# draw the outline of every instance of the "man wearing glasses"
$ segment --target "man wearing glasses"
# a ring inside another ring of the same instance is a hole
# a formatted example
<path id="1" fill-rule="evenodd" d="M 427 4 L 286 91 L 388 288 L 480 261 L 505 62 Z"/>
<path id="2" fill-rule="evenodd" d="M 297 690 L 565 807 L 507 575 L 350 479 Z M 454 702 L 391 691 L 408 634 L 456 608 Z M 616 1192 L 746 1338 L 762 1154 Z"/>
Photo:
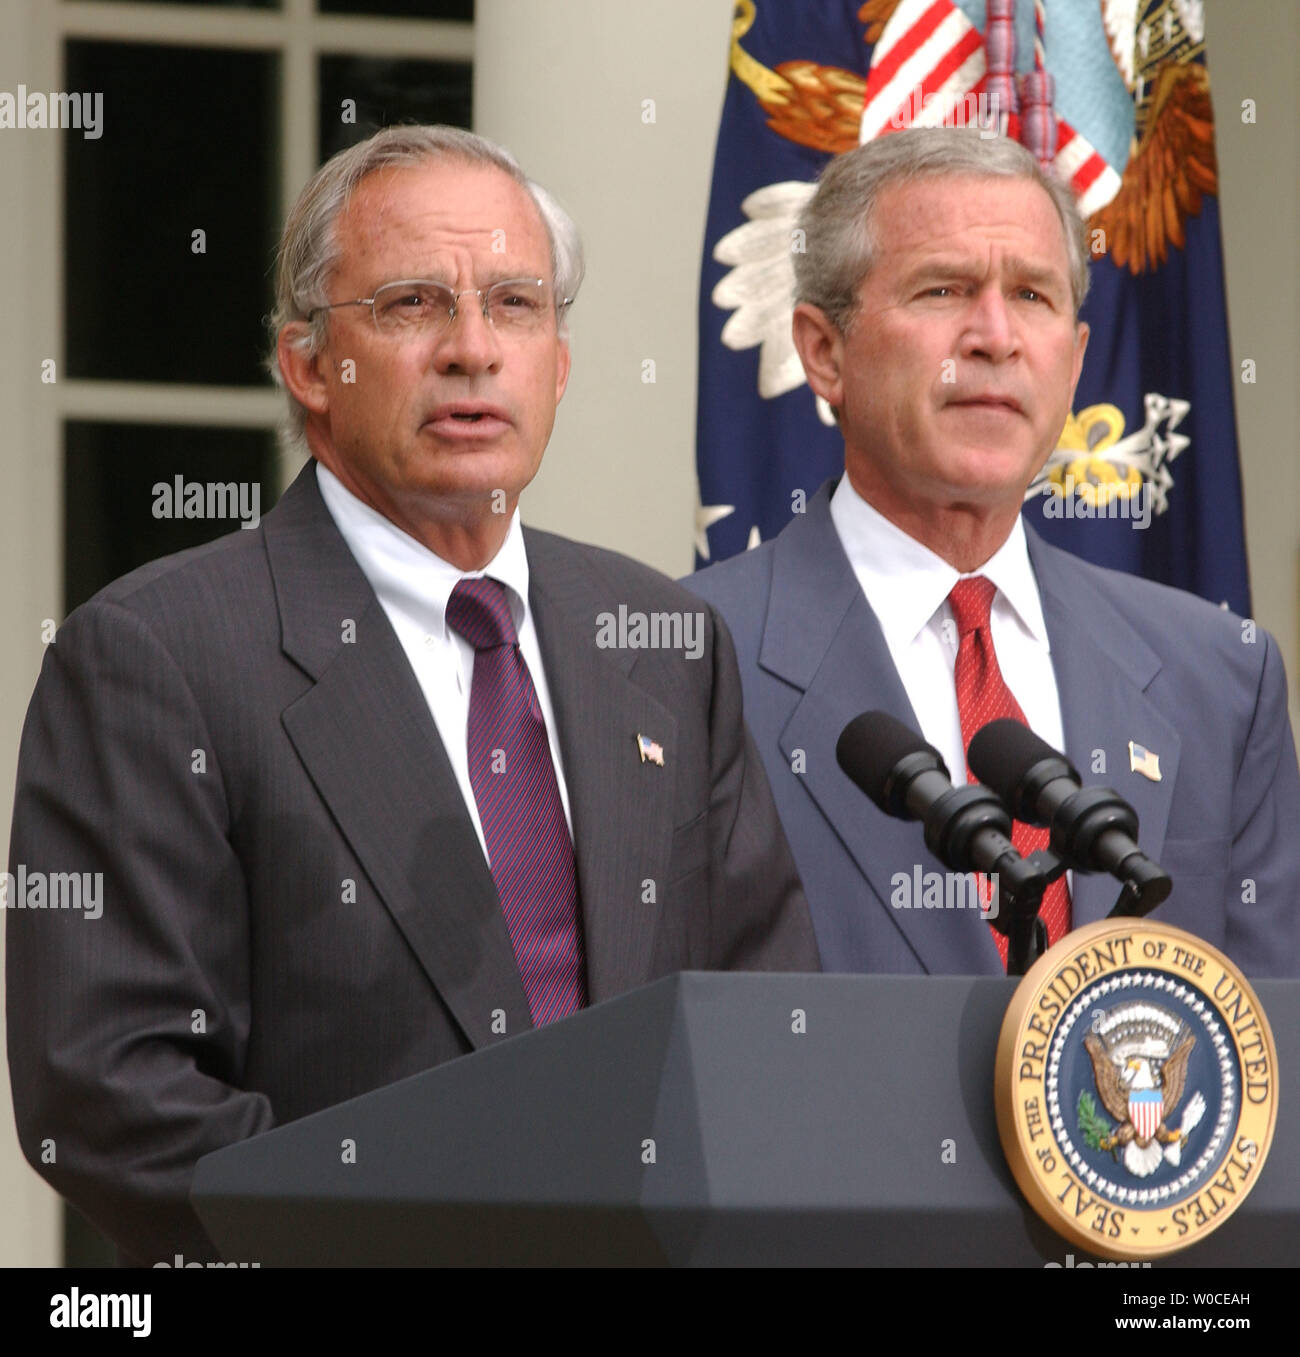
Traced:
<path id="1" fill-rule="evenodd" d="M 582 276 L 581 244 L 570 218 L 497 146 L 453 128 L 392 128 L 327 162 L 293 207 L 280 246 L 274 365 L 312 460 L 260 526 L 125 576 L 68 619 L 48 653 L 23 735 L 10 870 L 102 873 L 102 914 L 7 909 L 9 1054 L 20 1139 L 29 1161 L 140 1263 L 213 1256 L 186 1196 L 194 1162 L 205 1152 L 488 1045 L 679 969 L 816 969 L 810 920 L 759 759 L 742 723 L 739 679 L 730 640 L 711 609 L 645 566 L 519 526 L 518 497 L 537 472 L 571 365 L 564 319 Z M 608 627 L 619 612 L 647 620 L 643 631 Z"/>

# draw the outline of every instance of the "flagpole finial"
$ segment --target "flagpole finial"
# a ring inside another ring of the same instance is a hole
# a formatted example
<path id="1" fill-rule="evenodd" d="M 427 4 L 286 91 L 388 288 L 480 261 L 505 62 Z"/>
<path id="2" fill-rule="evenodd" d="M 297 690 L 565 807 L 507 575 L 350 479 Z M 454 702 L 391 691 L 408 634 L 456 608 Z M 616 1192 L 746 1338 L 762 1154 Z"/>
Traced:
<path id="1" fill-rule="evenodd" d="M 987 20 L 984 40 L 987 66 L 985 92 L 1001 127 L 1005 130 L 1005 119 L 1020 111 L 1015 79 L 1016 43 L 1014 26 L 1015 0 L 987 0 Z"/>
<path id="2" fill-rule="evenodd" d="M 1021 87 L 1021 140 L 1045 170 L 1050 169 L 1056 157 L 1058 141 L 1056 119 L 1053 108 L 1054 90 L 1053 77 L 1045 70 L 1034 70 L 1023 76 Z"/>

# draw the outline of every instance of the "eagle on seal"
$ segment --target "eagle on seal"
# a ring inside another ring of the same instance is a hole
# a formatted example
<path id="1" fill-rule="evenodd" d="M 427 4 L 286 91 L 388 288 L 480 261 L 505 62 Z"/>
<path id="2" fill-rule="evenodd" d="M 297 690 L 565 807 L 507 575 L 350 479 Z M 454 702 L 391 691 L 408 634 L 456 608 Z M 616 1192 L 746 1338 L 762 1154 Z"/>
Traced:
<path id="1" fill-rule="evenodd" d="M 1122 1148 L 1124 1166 L 1137 1177 L 1147 1177 L 1156 1170 L 1164 1158 L 1177 1165 L 1182 1146 L 1203 1112 L 1205 1103 L 1198 1093 L 1190 1104 L 1180 1129 L 1176 1131 L 1167 1126 L 1166 1115 L 1171 1116 L 1183 1098 L 1188 1061 L 1196 1039 L 1189 1033 L 1161 1064 L 1158 1084 L 1147 1055 L 1132 1055 L 1122 1061 L 1113 1058 L 1096 1032 L 1087 1034 L 1083 1043 L 1090 1057 L 1098 1093 L 1105 1108 L 1119 1124 L 1113 1132 L 1101 1137 L 1099 1148 L 1115 1153 Z"/>

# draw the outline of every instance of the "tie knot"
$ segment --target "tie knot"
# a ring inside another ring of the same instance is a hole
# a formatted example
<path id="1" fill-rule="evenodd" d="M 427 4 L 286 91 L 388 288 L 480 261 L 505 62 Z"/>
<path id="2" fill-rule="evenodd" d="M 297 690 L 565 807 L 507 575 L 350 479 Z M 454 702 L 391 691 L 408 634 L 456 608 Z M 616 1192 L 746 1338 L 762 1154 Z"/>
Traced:
<path id="1" fill-rule="evenodd" d="M 516 643 L 517 637 L 504 586 L 495 579 L 481 577 L 461 579 L 453 589 L 446 611 L 447 624 L 467 641 L 476 651 Z"/>
<path id="2" fill-rule="evenodd" d="M 982 575 L 956 581 L 948 597 L 960 638 L 989 625 L 991 605 L 997 587 Z"/>

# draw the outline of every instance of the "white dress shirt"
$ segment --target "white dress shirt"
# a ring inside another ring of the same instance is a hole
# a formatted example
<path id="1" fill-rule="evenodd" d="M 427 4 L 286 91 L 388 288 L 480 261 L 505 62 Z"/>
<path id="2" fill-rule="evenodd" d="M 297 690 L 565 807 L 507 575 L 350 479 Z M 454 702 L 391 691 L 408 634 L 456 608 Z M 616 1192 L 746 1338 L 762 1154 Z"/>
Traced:
<path id="1" fill-rule="evenodd" d="M 556 723 L 536 631 L 528 601 L 529 570 L 518 510 L 512 517 L 504 543 L 492 561 L 480 572 L 464 572 L 435 554 L 346 489 L 330 471 L 318 462 L 316 471 L 319 487 L 328 511 L 377 596 L 414 671 L 450 761 L 486 859 L 489 855 L 468 769 L 467 731 L 475 652 L 472 646 L 446 624 L 446 607 L 458 580 L 488 575 L 504 584 L 521 651 L 527 664 L 544 718 L 561 801 L 572 839 L 572 822 Z"/>
<path id="2" fill-rule="evenodd" d="M 832 496 L 829 513 L 858 582 L 879 622 L 887 646 L 925 738 L 942 754 L 955 786 L 966 783 L 966 766 L 954 680 L 958 640 L 956 625 L 947 597 L 961 575 L 951 565 L 889 521 L 855 491 L 845 474 Z M 1029 558 L 1023 523 L 1018 516 L 1011 533 L 993 557 L 975 572 L 997 586 L 991 609 L 991 631 L 998 664 L 1031 729 L 1058 751 L 1065 747 L 1059 697 L 1038 588 Z"/>

